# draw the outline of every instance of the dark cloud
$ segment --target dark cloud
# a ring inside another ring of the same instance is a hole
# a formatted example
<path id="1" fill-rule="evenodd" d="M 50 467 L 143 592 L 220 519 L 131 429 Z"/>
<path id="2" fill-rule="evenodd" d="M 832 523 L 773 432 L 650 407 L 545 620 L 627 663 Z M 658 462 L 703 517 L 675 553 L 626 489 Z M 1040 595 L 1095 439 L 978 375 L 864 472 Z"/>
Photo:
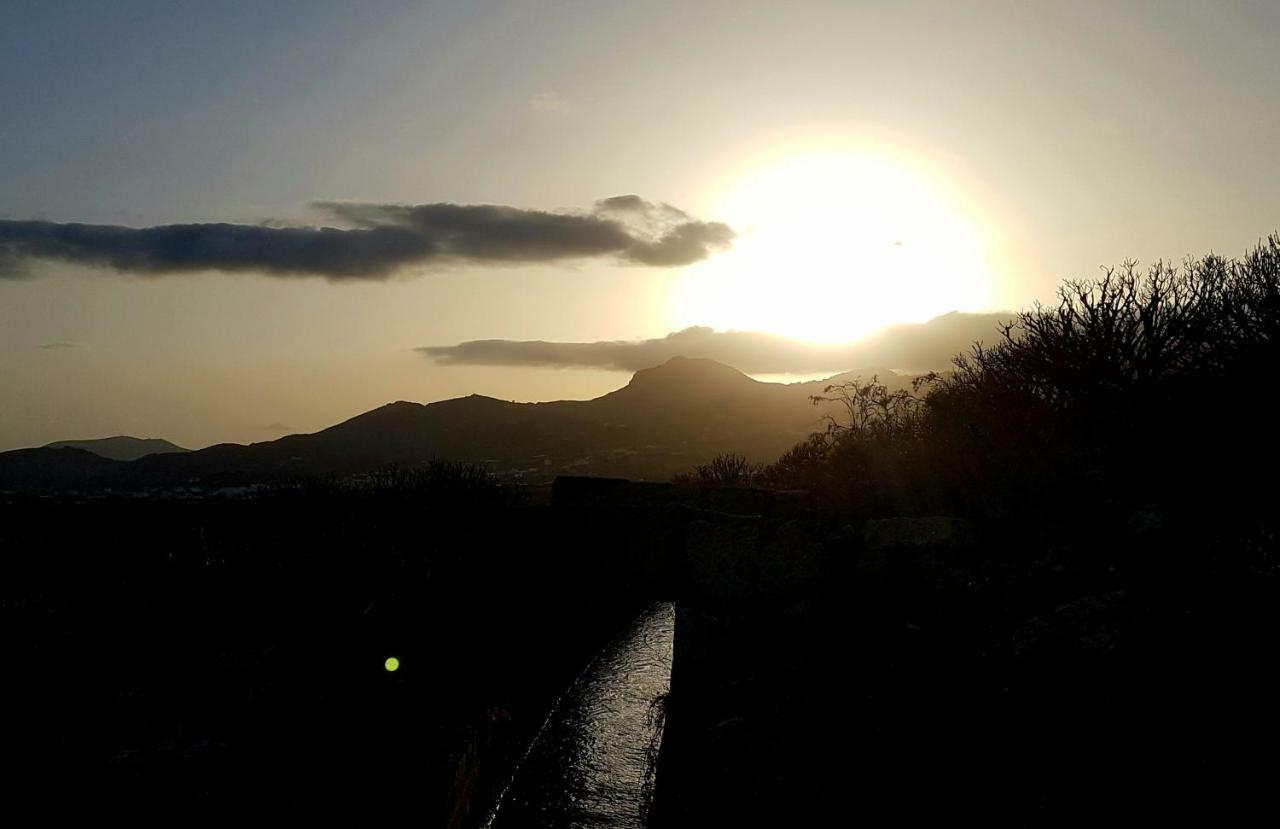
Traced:
<path id="1" fill-rule="evenodd" d="M 596 214 L 622 214 L 641 217 L 647 220 L 686 221 L 692 219 L 687 213 L 667 203 L 656 204 L 646 201 L 635 194 L 610 197 L 596 202 L 594 207 Z"/>
<path id="2" fill-rule="evenodd" d="M 723 223 L 694 221 L 674 207 L 651 204 L 636 196 L 618 196 L 598 202 L 590 213 L 549 212 L 494 205 L 425 204 L 420 206 L 319 201 L 313 206 L 347 227 L 282 226 L 278 224 L 179 224 L 140 228 L 41 221 L 0 220 L 0 278 L 20 276 L 20 263 L 29 259 L 68 262 L 146 274 L 158 274 L 208 270 L 260 272 L 280 276 L 320 276 L 335 280 L 380 279 L 406 267 L 446 263 L 531 264 L 586 258 L 609 258 L 626 263 L 668 267 L 691 264 L 729 246 L 735 234 Z"/>
<path id="3" fill-rule="evenodd" d="M 966 351 L 976 341 L 993 341 L 998 334 L 998 323 L 1013 316 L 1006 313 L 972 314 L 953 312 L 923 323 L 893 326 L 859 343 L 844 345 L 817 345 L 757 332 L 718 332 L 708 327 L 692 327 L 655 339 L 635 341 L 606 341 L 585 343 L 496 340 L 471 341 L 451 346 L 427 346 L 417 350 L 442 365 L 575 367 L 635 371 L 662 363 L 675 356 L 712 358 L 748 373 L 802 374 L 829 371 L 835 372 L 873 365 L 913 371 L 942 370 L 948 368 L 954 355 Z"/>
<path id="4" fill-rule="evenodd" d="M 640 264 L 663 267 L 677 266 L 691 263 L 705 258 L 709 249 L 729 247 L 734 234 L 725 224 L 690 221 L 677 225 L 654 241 L 636 241 L 627 249 L 627 258 Z"/>
<path id="5" fill-rule="evenodd" d="M 610 197 L 596 202 L 596 211 L 603 213 L 611 212 L 630 213 L 646 213 L 652 211 L 654 206 L 637 195 L 632 194 Z"/>
<path id="6" fill-rule="evenodd" d="M 634 195 L 621 195 L 598 201 L 594 207 L 595 215 L 605 218 L 618 217 L 636 231 L 635 238 L 625 251 L 624 258 L 638 264 L 662 267 L 680 266 L 705 258 L 710 250 L 728 248 L 735 235 L 728 226 L 721 223 L 695 221 L 683 211 L 666 203 L 654 204 Z"/>
<path id="7" fill-rule="evenodd" d="M 62 342 L 50 342 L 36 345 L 36 349 L 51 351 L 57 351 L 74 349 L 80 347 L 78 343 Z"/>

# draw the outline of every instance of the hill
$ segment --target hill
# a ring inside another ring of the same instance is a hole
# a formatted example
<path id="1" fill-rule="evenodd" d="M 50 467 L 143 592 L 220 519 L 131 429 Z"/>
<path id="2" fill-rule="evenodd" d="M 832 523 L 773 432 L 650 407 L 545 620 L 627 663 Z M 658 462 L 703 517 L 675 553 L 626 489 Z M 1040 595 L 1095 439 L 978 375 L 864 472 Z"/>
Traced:
<path id="1" fill-rule="evenodd" d="M 64 440 L 48 444 L 43 448 L 54 449 L 72 448 L 84 450 L 111 460 L 130 461 L 152 454 L 183 453 L 192 451 L 176 445 L 167 440 L 155 438 L 143 439 L 127 436 L 117 436 L 105 438 L 86 440 Z"/>
<path id="2" fill-rule="evenodd" d="M 517 403 L 476 395 L 426 404 L 398 401 L 364 413 L 322 431 L 248 445 L 222 444 L 191 452 L 150 454 L 110 469 L 94 471 L 93 484 L 132 488 L 196 485 L 204 487 L 242 486 L 316 475 L 357 473 L 389 464 L 413 465 L 435 458 L 482 464 L 499 476 L 515 481 L 542 482 L 564 473 L 620 475 L 640 479 L 665 479 L 721 452 L 735 451 L 759 461 L 770 461 L 820 426 L 822 412 L 810 404 L 809 396 L 821 393 L 826 384 L 873 373 L 895 385 L 908 383 L 885 369 L 866 369 L 820 381 L 789 384 L 759 382 L 726 365 L 711 360 L 675 357 L 662 365 L 637 372 L 626 386 L 594 400 Z M 76 479 L 52 453 L 70 450 L 45 448 L 0 454 L 0 489 L 62 489 Z M 38 472 L 45 461 L 56 473 L 43 480 Z"/>
<path id="3" fill-rule="evenodd" d="M 46 447 L 11 451 L 0 454 L 0 491 L 20 491 L 71 490 L 112 486 L 124 479 L 127 463 L 105 458 L 82 449 Z"/>

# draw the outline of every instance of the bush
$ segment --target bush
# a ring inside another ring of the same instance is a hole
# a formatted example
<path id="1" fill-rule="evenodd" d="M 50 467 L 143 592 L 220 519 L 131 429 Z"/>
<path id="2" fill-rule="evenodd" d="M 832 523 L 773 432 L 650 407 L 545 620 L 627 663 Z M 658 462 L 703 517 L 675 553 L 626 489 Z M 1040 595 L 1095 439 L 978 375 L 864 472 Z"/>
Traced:
<path id="1" fill-rule="evenodd" d="M 828 416 L 826 429 L 785 453 L 778 461 L 762 469 L 757 478 L 762 483 L 779 488 L 806 489 L 830 507 L 841 507 L 859 512 L 876 512 L 904 506 L 906 488 L 902 476 L 918 443 L 923 422 L 924 402 L 918 391 L 936 379 L 934 375 L 917 378 L 912 389 L 891 391 L 874 377 L 867 381 L 857 380 L 825 387 L 823 394 L 811 397 L 813 404 L 837 403 L 841 416 Z"/>
<path id="2" fill-rule="evenodd" d="M 707 487 L 749 487 L 757 484 L 763 469 L 761 465 L 749 462 L 743 455 L 729 453 L 716 455 L 709 463 L 696 466 L 693 472 L 675 476 L 672 482 L 683 485 L 695 485 Z"/>

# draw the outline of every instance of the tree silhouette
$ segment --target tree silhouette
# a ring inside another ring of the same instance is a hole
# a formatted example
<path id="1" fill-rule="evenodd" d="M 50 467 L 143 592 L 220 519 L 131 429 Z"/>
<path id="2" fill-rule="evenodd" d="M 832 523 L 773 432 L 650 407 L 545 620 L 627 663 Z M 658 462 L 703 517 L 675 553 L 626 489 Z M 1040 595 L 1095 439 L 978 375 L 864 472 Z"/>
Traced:
<path id="1" fill-rule="evenodd" d="M 828 506 L 862 513 L 932 510 L 1024 517 L 1052 514 L 1068 503 L 1103 511 L 1141 502 L 1224 504 L 1261 497 L 1248 483 L 1260 462 L 1270 469 L 1277 461 L 1268 408 L 1257 391 L 1280 357 L 1280 235 L 1272 235 L 1238 261 L 1211 254 L 1176 266 L 1159 262 L 1142 272 L 1133 261 L 1105 271 L 1098 280 L 1064 282 L 1053 306 L 1035 305 L 998 329 L 995 343 L 978 342 L 954 360 L 953 371 L 918 378 L 911 391 L 891 391 L 875 378 L 830 386 L 812 402 L 838 404 L 825 428 L 761 471 L 757 479 L 772 486 L 807 488 Z"/>

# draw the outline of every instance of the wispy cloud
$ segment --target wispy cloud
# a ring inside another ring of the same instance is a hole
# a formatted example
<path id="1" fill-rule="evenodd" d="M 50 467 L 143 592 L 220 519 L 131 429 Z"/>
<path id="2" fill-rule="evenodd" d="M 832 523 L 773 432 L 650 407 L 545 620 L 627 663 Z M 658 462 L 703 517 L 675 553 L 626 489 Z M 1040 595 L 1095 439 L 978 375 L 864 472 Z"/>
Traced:
<path id="1" fill-rule="evenodd" d="M 142 228 L 26 220 L 0 220 L 0 278 L 21 276 L 25 260 L 53 260 L 144 274 L 164 274 L 207 270 L 259 272 L 271 276 L 318 276 L 333 280 L 380 280 L 409 267 L 448 264 L 491 264 L 524 265 L 591 258 L 662 267 L 689 265 L 731 245 L 735 233 L 724 223 L 698 221 L 667 205 L 655 205 L 631 195 L 602 200 L 586 212 L 552 212 L 497 205 L 462 205 L 446 203 L 411 205 L 321 201 L 312 205 L 344 227 L 225 224 L 174 224 Z M 615 206 L 620 198 L 627 209 Z"/>
<path id="2" fill-rule="evenodd" d="M 717 331 L 706 327 L 691 327 L 660 338 L 630 341 L 564 342 L 496 340 L 476 340 L 449 346 L 425 346 L 416 350 L 442 365 L 478 365 L 524 367 L 573 367 L 635 371 L 662 363 L 674 356 L 711 358 L 752 374 L 800 374 L 877 366 L 914 371 L 940 370 L 948 368 L 954 355 L 966 351 L 977 340 L 993 341 L 998 333 L 998 323 L 1013 316 L 1007 313 L 971 314 L 952 312 L 924 323 L 893 326 L 859 343 L 836 345 L 812 344 L 758 332 Z"/>
<path id="3" fill-rule="evenodd" d="M 34 348 L 47 351 L 60 351 L 74 349 L 81 347 L 79 343 L 63 342 L 51 342 L 38 344 Z"/>

